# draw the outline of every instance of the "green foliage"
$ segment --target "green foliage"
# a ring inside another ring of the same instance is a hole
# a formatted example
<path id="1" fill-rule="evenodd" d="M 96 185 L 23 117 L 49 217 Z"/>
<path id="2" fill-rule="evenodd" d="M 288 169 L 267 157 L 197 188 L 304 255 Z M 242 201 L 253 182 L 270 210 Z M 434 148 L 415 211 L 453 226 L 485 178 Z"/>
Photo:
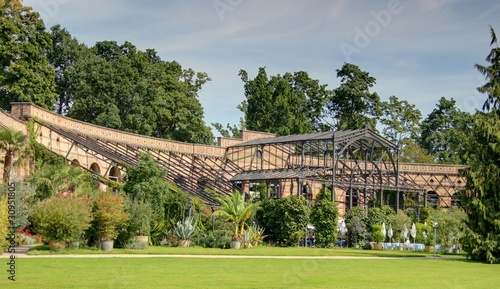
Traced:
<path id="1" fill-rule="evenodd" d="M 380 102 L 380 98 L 376 93 L 372 93 L 368 90 L 376 83 L 376 79 L 367 72 L 362 71 L 358 66 L 345 62 L 341 69 L 336 70 L 338 79 L 340 77 L 340 86 L 333 91 L 327 102 L 328 112 L 332 121 L 338 122 L 331 125 L 336 130 L 356 129 L 365 128 L 367 125 L 374 129 L 376 128 L 376 118 L 381 117 Z"/>
<path id="2" fill-rule="evenodd" d="M 30 175 L 30 181 L 36 189 L 36 199 L 43 200 L 55 194 L 75 193 L 80 196 L 87 196 L 92 195 L 97 189 L 97 184 L 90 173 L 81 169 L 80 167 L 65 163 L 53 165 L 46 164 L 39 168 L 34 173 Z"/>
<path id="3" fill-rule="evenodd" d="M 417 231 L 416 238 L 415 242 L 428 245 L 432 245 L 433 241 L 433 228 L 427 224 L 420 223 L 416 223 L 416 227 Z"/>
<path id="4" fill-rule="evenodd" d="M 244 84 L 246 100 L 241 103 L 238 107 L 245 115 L 245 119 L 240 124 L 246 125 L 245 129 L 275 133 L 278 135 L 283 135 L 298 134 L 324 130 L 321 120 L 323 112 L 323 105 L 327 95 L 326 85 L 320 85 L 318 80 L 311 79 L 306 72 L 286 73 L 282 76 L 278 75 L 269 78 L 264 67 L 260 67 L 257 76 L 253 79 L 249 79 L 248 74 L 245 70 L 240 70 L 239 74 Z"/>
<path id="5" fill-rule="evenodd" d="M 243 233 L 245 224 L 255 212 L 259 207 L 259 203 L 254 203 L 252 198 L 245 202 L 245 195 L 236 190 L 235 189 L 231 195 L 222 195 L 219 197 L 220 205 L 217 211 L 214 212 L 214 214 L 220 216 L 224 216 L 227 221 L 233 222 L 233 238 L 239 238 Z"/>
<path id="6" fill-rule="evenodd" d="M 309 221 L 310 210 L 307 205 L 307 201 L 304 197 L 291 196 L 279 199 L 266 199 L 262 202 L 261 207 L 257 213 L 256 218 L 258 222 L 265 230 L 268 235 L 267 240 L 279 243 L 283 245 L 296 245 L 298 241 L 302 236 Z"/>
<path id="7" fill-rule="evenodd" d="M 146 152 L 140 152 L 138 162 L 136 166 L 127 167 L 126 183 L 123 188 L 125 192 L 131 199 L 149 203 L 153 211 L 153 219 L 164 218 L 165 214 L 165 205 L 169 188 L 168 183 L 163 179 L 166 173 L 165 169 L 156 163 L 152 155 Z"/>
<path id="8" fill-rule="evenodd" d="M 141 200 L 133 200 L 129 198 L 126 201 L 126 207 L 125 211 L 130 217 L 128 221 L 127 231 L 136 236 L 149 236 L 151 227 L 152 211 L 150 203 L 145 202 Z"/>
<path id="9" fill-rule="evenodd" d="M 461 241 L 468 257 L 474 260 L 491 263 L 500 263 L 500 144 L 500 61 L 500 51 L 494 29 L 490 26 L 492 48 L 486 59 L 490 66 L 476 65 L 477 70 L 487 78 L 487 83 L 478 88 L 478 92 L 487 93 L 487 99 L 483 105 L 484 113 L 476 112 L 475 122 L 471 129 L 465 146 L 466 150 L 465 157 L 468 167 L 463 173 L 467 180 L 466 190 L 462 195 L 462 205 L 468 217 L 464 224 L 464 234 Z"/>
<path id="10" fill-rule="evenodd" d="M 371 229 L 371 237 L 372 241 L 379 243 L 383 242 L 385 238 L 382 232 L 382 225 L 376 224 L 374 224 Z"/>
<path id="11" fill-rule="evenodd" d="M 84 231 L 89 228 L 92 217 L 90 205 L 86 200 L 73 197 L 57 197 L 53 196 L 34 205 L 31 213 L 31 217 L 35 232 L 42 234 L 45 240 L 68 241 L 79 240 Z"/>
<path id="12" fill-rule="evenodd" d="M 142 242 L 134 240 L 128 243 L 124 246 L 124 248 L 129 249 L 139 250 L 143 250 L 147 248 L 148 244 L 149 243 L 143 242 Z"/>
<path id="13" fill-rule="evenodd" d="M 413 221 L 410 217 L 405 214 L 403 210 L 398 210 L 397 214 L 394 214 L 389 217 L 389 221 L 392 225 L 393 231 L 393 238 L 397 241 L 399 241 L 404 242 L 402 234 L 404 228 L 405 223 L 409 231 L 411 227 L 409 227 L 413 222 Z"/>
<path id="14" fill-rule="evenodd" d="M 107 192 L 101 192 L 95 196 L 93 211 L 94 219 L 97 225 L 98 234 L 101 241 L 114 240 L 118 235 L 118 230 L 120 227 L 125 225 L 129 217 L 129 215 L 125 213 L 125 203 L 123 197 Z"/>
<path id="15" fill-rule="evenodd" d="M 383 115 L 379 121 L 385 126 L 382 131 L 382 135 L 392 142 L 400 145 L 400 148 L 404 147 L 410 140 L 417 139 L 420 134 L 420 124 L 421 114 L 420 110 L 416 109 L 414 105 L 405 100 L 400 101 L 396 96 L 391 96 L 388 102 L 381 102 L 381 108 Z"/>
<path id="16" fill-rule="evenodd" d="M 448 164 L 462 164 L 460 157 L 461 151 L 463 148 L 463 142 L 467 128 L 472 124 L 472 117 L 469 113 L 459 110 L 456 106 L 456 101 L 452 98 L 448 100 L 442 97 L 434 109 L 421 124 L 422 132 L 421 134 L 420 145 L 426 150 L 435 158 L 437 163 Z"/>
<path id="17" fill-rule="evenodd" d="M 54 84 L 55 74 L 54 69 L 50 66 L 45 54 L 50 52 L 52 47 L 49 34 L 45 30 L 45 26 L 38 13 L 31 11 L 31 8 L 23 6 L 21 1 L 17 0 L 0 1 L 0 107 L 4 109 L 10 109 L 10 103 L 18 101 L 29 101 L 51 110 L 55 100 Z"/>
<path id="18" fill-rule="evenodd" d="M 8 196 L 5 194 L 0 194 L 0 252 L 4 252 L 4 251 L 8 246 L 9 242 L 7 237 L 9 233 L 9 223 L 8 216 L 9 218 L 7 202 Z"/>
<path id="19" fill-rule="evenodd" d="M 331 201 L 327 197 L 320 199 L 316 199 L 315 205 L 312 206 L 310 214 L 310 222 L 314 225 L 316 229 L 315 233 L 316 239 L 316 247 L 333 247 L 337 238 L 338 216 L 338 208 L 337 204 Z"/>
<path id="20" fill-rule="evenodd" d="M 384 222 L 387 226 L 389 223 L 389 217 L 394 214 L 394 212 L 391 208 L 387 206 L 383 206 L 382 208 L 378 207 L 372 207 L 368 209 L 367 214 L 366 225 L 368 230 L 371 232 L 374 225 L 382 225 Z"/>
<path id="21" fill-rule="evenodd" d="M 358 206 L 352 208 L 346 212 L 345 217 L 345 221 L 347 228 L 347 236 L 349 240 L 349 244 L 352 246 L 358 246 L 362 247 L 365 243 L 366 237 L 368 232 L 366 226 L 368 216 L 367 215 L 367 211 L 362 207 Z"/>
<path id="22" fill-rule="evenodd" d="M 210 248 L 229 249 L 231 244 L 232 236 L 230 231 L 213 231 L 215 232 L 210 232 L 205 236 L 199 238 L 194 242 L 198 245 L 203 247 L 204 248 Z"/>
<path id="23" fill-rule="evenodd" d="M 430 164 L 435 163 L 435 157 L 431 156 L 418 142 L 412 139 L 408 139 L 400 149 L 400 154 L 399 161 L 406 163 L 417 163 Z"/>
<path id="24" fill-rule="evenodd" d="M 192 216 L 190 216 L 180 221 L 178 221 L 174 227 L 174 231 L 177 237 L 181 240 L 190 240 L 196 228 L 195 224 L 194 224 Z"/>
<path id="25" fill-rule="evenodd" d="M 27 159 L 26 157 L 29 153 L 27 138 L 22 132 L 15 131 L 5 128 L 0 130 L 0 152 L 5 153 L 3 160 L 3 183 L 9 183 L 11 179 L 11 173 L 13 167 L 19 165 L 24 164 Z"/>
<path id="26" fill-rule="evenodd" d="M 162 242 L 166 236 L 166 233 L 168 228 L 168 224 L 166 220 L 162 219 L 153 219 L 151 223 L 150 238 L 150 244 L 156 246 L 161 245 Z"/>
<path id="27" fill-rule="evenodd" d="M 13 212 L 13 220 L 10 225 L 12 227 L 16 230 L 21 230 L 30 224 L 29 217 L 32 207 L 35 203 L 35 199 L 34 197 L 36 193 L 34 188 L 28 183 L 24 181 L 12 182 L 13 189 L 15 206 Z M 7 196 L 9 191 L 8 190 L 8 186 L 5 184 L 0 184 L 0 196 L 4 195 Z"/>
<path id="28" fill-rule="evenodd" d="M 72 104 L 68 109 L 68 116 L 84 121 L 120 130 L 156 137 L 194 143 L 213 144 L 215 139 L 210 129 L 203 121 L 203 109 L 198 98 L 198 93 L 204 84 L 211 79 L 204 72 L 195 72 L 191 69 L 183 69 L 179 63 L 163 61 L 153 49 L 141 51 L 129 42 L 119 45 L 113 41 L 103 41 L 90 48 L 90 53 L 84 49 L 80 53 L 80 48 L 64 31 L 54 30 L 54 41 L 66 41 L 64 50 L 74 54 L 65 59 L 53 59 L 55 66 L 59 67 L 71 61 L 71 66 L 63 69 L 63 74 L 59 81 L 60 105 L 67 108 L 66 103 L 69 98 Z"/>
<path id="29" fill-rule="evenodd" d="M 248 227 L 248 231 L 250 232 L 251 240 L 251 241 L 253 245 L 257 245 L 263 241 L 266 236 L 264 235 L 265 229 L 258 226 L 259 225 L 254 224 L 254 225 Z"/>

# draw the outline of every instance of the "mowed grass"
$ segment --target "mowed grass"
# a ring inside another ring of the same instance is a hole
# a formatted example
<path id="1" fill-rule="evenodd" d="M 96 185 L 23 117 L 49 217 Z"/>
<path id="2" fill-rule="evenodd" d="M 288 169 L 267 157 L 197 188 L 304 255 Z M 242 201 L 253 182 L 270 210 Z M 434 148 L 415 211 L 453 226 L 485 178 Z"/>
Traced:
<path id="1" fill-rule="evenodd" d="M 150 246 L 144 250 L 119 249 L 115 249 L 111 252 L 105 252 L 97 248 L 67 249 L 61 252 L 54 252 L 49 250 L 48 246 L 40 246 L 32 249 L 27 253 L 30 255 L 67 255 L 76 254 L 81 255 L 92 254 L 107 255 L 120 254 L 177 255 L 231 255 L 254 256 L 349 256 L 372 257 L 432 257 L 431 253 L 409 251 L 391 250 L 368 250 L 341 248 L 327 249 L 320 248 L 286 247 L 261 246 L 238 250 L 194 247 L 185 248 L 177 247 L 172 247 Z M 464 257 L 459 255 L 442 255 L 442 257 Z"/>
<path id="2" fill-rule="evenodd" d="M 399 288 L 498 288 L 500 283 L 500 266 L 476 263 L 460 260 L 421 258 L 409 258 L 376 260 L 356 259 L 242 259 L 170 258 L 25 258 L 19 257 L 16 264 L 16 282 L 8 281 L 6 270 L 1 269 L 0 288 Z M 8 259 L 0 259 L 4 263 Z"/>

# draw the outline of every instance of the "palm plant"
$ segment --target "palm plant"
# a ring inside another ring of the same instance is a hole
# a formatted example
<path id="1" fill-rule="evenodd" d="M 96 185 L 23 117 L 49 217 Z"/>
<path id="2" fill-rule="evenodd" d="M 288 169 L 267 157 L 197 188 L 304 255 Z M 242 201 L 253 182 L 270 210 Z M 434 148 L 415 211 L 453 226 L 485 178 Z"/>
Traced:
<path id="1" fill-rule="evenodd" d="M 87 195 L 93 193 L 97 188 L 97 187 L 90 174 L 84 171 L 79 167 L 72 165 L 45 165 L 35 172 L 32 177 L 34 183 L 36 187 L 41 199 L 46 198 L 55 193 L 56 195 L 61 194 L 77 192 L 80 195 Z"/>
<path id="2" fill-rule="evenodd" d="M 243 234 L 246 222 L 258 208 L 259 204 L 253 202 L 253 197 L 246 202 L 243 194 L 236 190 L 230 195 L 226 195 L 219 197 L 220 205 L 217 211 L 214 212 L 215 215 L 227 217 L 227 221 L 232 221 L 234 225 L 233 235 L 233 239 L 240 239 L 241 234 Z"/>
<path id="3" fill-rule="evenodd" d="M 0 132 L 0 150 L 6 151 L 3 162 L 4 166 L 3 180 L 5 184 L 10 182 L 12 167 L 15 165 L 22 163 L 25 159 L 25 157 L 28 153 L 27 137 L 22 133 L 17 131 L 13 131 L 9 129 L 2 129 Z M 15 160 L 17 156 L 17 160 Z"/>

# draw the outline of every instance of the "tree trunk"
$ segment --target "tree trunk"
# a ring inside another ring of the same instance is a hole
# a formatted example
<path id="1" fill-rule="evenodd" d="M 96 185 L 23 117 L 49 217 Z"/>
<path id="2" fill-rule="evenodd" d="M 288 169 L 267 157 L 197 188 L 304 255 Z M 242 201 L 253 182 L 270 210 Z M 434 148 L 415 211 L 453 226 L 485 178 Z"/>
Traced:
<path id="1" fill-rule="evenodd" d="M 12 164 L 13 152 L 11 151 L 7 151 L 4 160 L 4 166 L 3 181 L 5 184 L 9 184 L 10 180 L 10 176 L 12 168 Z"/>

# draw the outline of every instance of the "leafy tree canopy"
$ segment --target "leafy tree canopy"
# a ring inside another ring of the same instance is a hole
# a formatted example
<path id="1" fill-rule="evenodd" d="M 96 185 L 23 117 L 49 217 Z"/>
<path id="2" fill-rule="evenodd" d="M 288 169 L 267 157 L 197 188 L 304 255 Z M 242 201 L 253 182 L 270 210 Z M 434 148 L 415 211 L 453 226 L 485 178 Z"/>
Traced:
<path id="1" fill-rule="evenodd" d="M 31 8 L 23 6 L 20 0 L 0 0 L 0 107 L 4 109 L 10 109 L 10 102 L 23 101 L 32 102 L 45 108 L 52 109 L 56 98 L 54 77 L 55 73 L 48 61 L 46 55 L 50 52 L 52 47 L 49 34 L 45 30 L 45 26 L 38 13 L 31 11 Z"/>
<path id="2" fill-rule="evenodd" d="M 492 41 L 489 46 L 494 46 L 486 59 L 488 66 L 476 64 L 476 68 L 485 76 L 488 81 L 484 86 L 478 88 L 479 92 L 487 93 L 487 98 L 483 107 L 486 111 L 476 113 L 475 120 L 466 140 L 464 158 L 468 167 L 464 172 L 467 181 L 466 190 L 463 195 L 462 205 L 467 215 L 467 219 L 464 225 L 464 235 L 461 240 L 469 258 L 483 262 L 500 263 L 500 181 L 500 127 L 500 93 L 500 51 L 494 29 L 490 28 Z"/>
<path id="3" fill-rule="evenodd" d="M 422 123 L 422 130 L 420 142 L 421 146 L 429 152 L 436 160 L 436 162 L 446 164 L 463 164 L 459 154 L 462 149 L 462 142 L 464 137 L 464 133 L 472 123 L 472 117 L 469 113 L 459 110 L 456 106 L 456 101 L 452 98 L 449 100 L 443 97 L 439 101 L 435 108 Z"/>
<path id="4" fill-rule="evenodd" d="M 367 127 L 367 125 L 375 129 L 376 125 L 376 118 L 381 115 L 380 104 L 380 99 L 377 93 L 370 93 L 369 89 L 376 83 L 376 79 L 367 72 L 361 70 L 358 66 L 346 62 L 341 69 L 336 69 L 337 77 L 341 79 L 340 87 L 335 89 L 328 100 L 327 104 L 328 112 L 332 120 L 332 127 L 337 130 L 358 129 Z"/>
<path id="5" fill-rule="evenodd" d="M 248 73 L 244 70 L 240 70 L 239 74 L 244 84 L 246 100 L 237 107 L 245 114 L 244 124 L 246 129 L 260 131 L 275 133 L 279 135 L 301 134 L 316 131 L 322 131 L 324 128 L 320 121 L 323 113 L 323 104 L 327 94 L 326 85 L 321 85 L 318 80 L 311 79 L 306 72 L 286 73 L 283 76 L 279 75 L 268 77 L 265 67 L 260 67 L 257 76 L 253 79 L 249 79 Z"/>

